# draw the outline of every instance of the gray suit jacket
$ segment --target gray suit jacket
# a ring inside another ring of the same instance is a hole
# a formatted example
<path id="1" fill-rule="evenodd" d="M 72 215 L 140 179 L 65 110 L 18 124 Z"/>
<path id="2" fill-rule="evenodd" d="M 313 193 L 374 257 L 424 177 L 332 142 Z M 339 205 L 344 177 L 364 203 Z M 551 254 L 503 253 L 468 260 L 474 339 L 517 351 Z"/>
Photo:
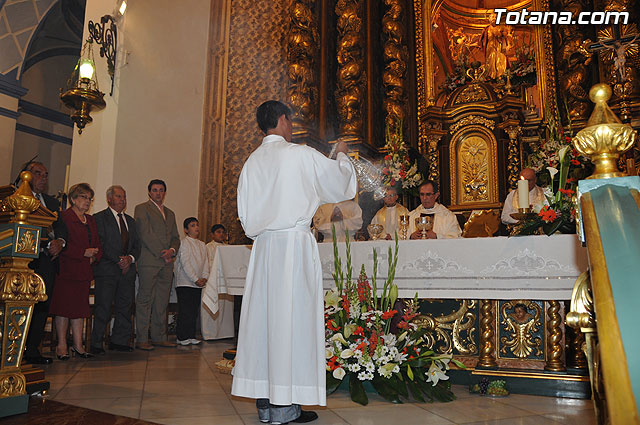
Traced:
<path id="1" fill-rule="evenodd" d="M 121 275 L 121 270 L 117 264 L 120 260 L 119 256 L 132 255 L 136 262 L 139 260 L 141 248 L 140 247 L 140 240 L 136 228 L 136 222 L 131 216 L 124 214 L 129 234 L 129 242 L 126 250 L 122 249 L 120 230 L 117 221 L 110 209 L 106 209 L 94 214 L 103 251 L 103 255 L 100 261 L 94 265 L 94 276 L 117 276 Z M 128 273 L 135 277 L 135 266 L 132 266 Z"/>
<path id="2" fill-rule="evenodd" d="M 176 224 L 175 214 L 168 208 L 164 205 L 165 219 L 156 205 L 150 200 L 136 206 L 134 214 L 137 228 L 141 243 L 141 252 L 137 263 L 139 267 L 156 267 L 161 268 L 166 265 L 161 255 L 161 250 L 173 248 L 177 254 L 180 244 L 180 239 Z"/>

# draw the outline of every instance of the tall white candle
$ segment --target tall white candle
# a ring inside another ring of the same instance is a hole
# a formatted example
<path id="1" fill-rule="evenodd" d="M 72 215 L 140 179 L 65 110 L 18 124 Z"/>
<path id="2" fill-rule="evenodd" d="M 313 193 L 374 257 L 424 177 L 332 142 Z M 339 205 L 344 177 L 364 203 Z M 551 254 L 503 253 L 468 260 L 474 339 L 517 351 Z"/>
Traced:
<path id="1" fill-rule="evenodd" d="M 64 188 L 63 186 L 64 192 L 64 193 L 68 193 L 69 185 L 69 179 L 70 169 L 70 165 L 66 165 L 65 175 Z"/>
<path id="2" fill-rule="evenodd" d="M 522 178 L 517 182 L 518 198 L 518 204 L 519 208 L 529 208 L 529 193 L 528 180 Z"/>

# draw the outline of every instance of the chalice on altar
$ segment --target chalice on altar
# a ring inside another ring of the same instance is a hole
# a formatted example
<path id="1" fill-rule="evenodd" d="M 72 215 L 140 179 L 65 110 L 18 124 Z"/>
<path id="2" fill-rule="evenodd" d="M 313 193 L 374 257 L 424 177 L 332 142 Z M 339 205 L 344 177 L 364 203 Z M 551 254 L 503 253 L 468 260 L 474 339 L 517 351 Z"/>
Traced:
<path id="1" fill-rule="evenodd" d="M 407 239 L 407 234 L 409 226 L 409 215 L 400 215 L 399 218 L 399 226 L 401 233 L 400 239 L 405 240 Z"/>
<path id="2" fill-rule="evenodd" d="M 380 237 L 384 230 L 384 227 L 380 224 L 368 224 L 367 229 L 371 238 L 371 240 L 376 240 Z"/>
<path id="3" fill-rule="evenodd" d="M 416 228 L 421 232 L 421 239 L 427 239 L 427 232 L 433 229 L 433 216 L 422 216 L 416 218 L 415 221 Z"/>

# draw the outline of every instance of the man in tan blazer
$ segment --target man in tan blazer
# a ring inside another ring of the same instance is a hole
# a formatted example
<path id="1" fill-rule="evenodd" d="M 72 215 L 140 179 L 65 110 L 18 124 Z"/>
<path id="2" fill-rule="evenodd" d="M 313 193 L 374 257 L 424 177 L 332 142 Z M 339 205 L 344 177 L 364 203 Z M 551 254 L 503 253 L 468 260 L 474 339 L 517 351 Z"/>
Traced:
<path id="1" fill-rule="evenodd" d="M 139 288 L 136 300 L 136 327 L 137 331 L 136 348 L 144 350 L 153 350 L 154 346 L 167 347 L 173 347 L 177 344 L 168 341 L 166 331 L 167 309 L 170 295 L 173 276 L 173 262 L 180 245 L 180 239 L 177 229 L 175 215 L 170 209 L 163 205 L 166 192 L 166 184 L 163 180 L 154 179 L 148 184 L 149 201 L 136 206 L 134 214 L 141 244 L 140 258 L 137 262 L 139 281 Z M 149 327 L 151 327 L 151 345 L 149 341 Z"/>

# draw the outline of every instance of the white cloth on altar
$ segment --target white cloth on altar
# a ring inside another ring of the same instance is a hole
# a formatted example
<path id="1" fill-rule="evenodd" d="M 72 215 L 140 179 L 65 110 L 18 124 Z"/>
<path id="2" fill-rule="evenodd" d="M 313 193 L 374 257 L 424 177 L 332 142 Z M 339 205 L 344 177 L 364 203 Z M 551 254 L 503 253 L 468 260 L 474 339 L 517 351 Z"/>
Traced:
<path id="1" fill-rule="evenodd" d="M 376 214 L 370 224 L 380 224 L 384 226 L 384 230 L 383 235 L 389 234 L 393 239 L 396 232 L 400 233 L 398 225 L 400 215 L 409 215 L 409 210 L 399 203 L 391 207 L 383 206 Z"/>
<path id="2" fill-rule="evenodd" d="M 433 232 L 436 233 L 438 239 L 459 238 L 462 233 L 455 214 L 442 205 L 436 202 L 433 208 L 428 209 L 420 205 L 409 214 L 409 235 L 416 231 L 415 220 L 416 218 L 420 217 L 420 214 L 434 214 Z"/>
<path id="3" fill-rule="evenodd" d="M 361 229 L 363 223 L 362 216 L 362 211 L 359 205 L 353 200 L 348 200 L 338 203 L 332 203 L 321 205 L 316 212 L 313 218 L 314 227 L 324 235 L 324 242 L 332 242 L 332 227 L 335 226 L 337 240 L 344 243 L 346 231 L 348 231 L 350 240 L 354 240 L 355 233 Z M 332 222 L 331 217 L 336 206 L 341 211 L 343 220 Z"/>
<path id="4" fill-rule="evenodd" d="M 203 300 L 201 308 L 201 329 L 202 335 L 205 340 L 213 340 L 217 339 L 230 338 L 234 336 L 234 305 L 233 296 L 225 294 L 218 295 L 217 290 L 217 279 L 210 279 L 207 283 L 207 288 L 203 293 Z M 206 245 L 210 276 L 216 273 L 216 269 L 214 263 L 216 248 L 224 244 L 212 241 Z M 208 295 L 212 292 L 207 290 L 210 285 L 215 287 L 214 296 Z"/>
<path id="5" fill-rule="evenodd" d="M 254 398 L 268 398 L 273 405 L 326 405 L 324 305 L 322 286 L 322 269 L 317 244 L 309 229 L 313 215 L 320 204 L 341 201 L 353 198 L 358 186 L 353 166 L 345 154 L 339 153 L 336 160 L 330 160 L 311 147 L 288 143 L 281 136 L 269 135 L 264 138 L 260 147 L 253 152 L 244 165 L 238 184 L 238 214 L 246 235 L 255 240 L 249 261 L 242 305 L 237 353 L 232 388 L 232 395 Z"/>
<path id="6" fill-rule="evenodd" d="M 511 214 L 517 212 L 519 207 L 518 202 L 517 190 L 512 190 L 507 196 L 505 200 L 503 210 L 501 215 L 501 219 L 504 224 L 514 224 L 518 222 L 517 220 L 511 217 Z M 536 185 L 529 193 L 529 199 L 530 205 L 533 209 L 534 212 L 539 212 L 544 205 L 548 205 L 548 201 L 542 188 Z"/>

